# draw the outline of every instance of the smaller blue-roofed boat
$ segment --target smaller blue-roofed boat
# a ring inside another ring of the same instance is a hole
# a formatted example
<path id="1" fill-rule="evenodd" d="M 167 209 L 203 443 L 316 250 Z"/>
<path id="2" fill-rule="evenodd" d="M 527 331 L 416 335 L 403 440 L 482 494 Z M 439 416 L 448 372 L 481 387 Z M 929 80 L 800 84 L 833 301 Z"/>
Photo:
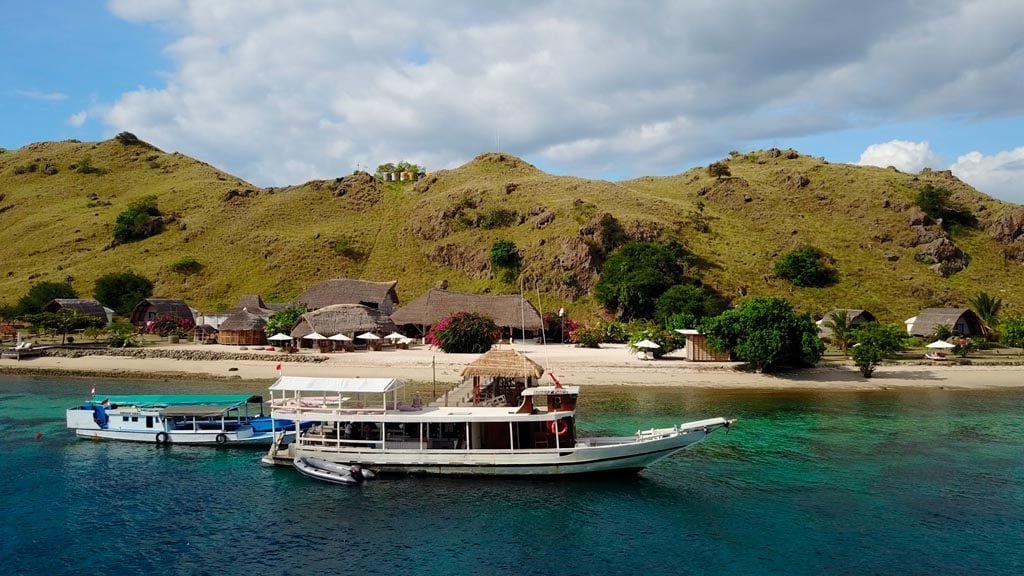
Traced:
<path id="1" fill-rule="evenodd" d="M 73 429 L 78 437 L 99 440 L 117 440 L 154 443 L 159 445 L 174 444 L 201 445 L 270 445 L 276 435 L 286 441 L 295 434 L 295 424 L 292 420 L 276 419 L 263 415 L 261 396 L 243 395 L 164 395 L 94 396 L 79 406 L 68 409 L 66 415 L 68 429 Z M 260 406 L 255 416 L 250 416 L 249 407 L 256 404 Z M 299 428 L 307 428 L 312 423 L 303 423 Z"/>

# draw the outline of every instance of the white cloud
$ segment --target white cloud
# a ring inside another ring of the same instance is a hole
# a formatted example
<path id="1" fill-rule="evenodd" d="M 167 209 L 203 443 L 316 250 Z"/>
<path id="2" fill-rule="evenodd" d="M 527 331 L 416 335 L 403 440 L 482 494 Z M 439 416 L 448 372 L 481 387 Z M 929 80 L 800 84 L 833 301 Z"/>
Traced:
<path id="1" fill-rule="evenodd" d="M 976 150 L 961 156 L 949 167 L 955 175 L 984 193 L 1015 202 L 1024 204 L 1024 146 L 1008 151 L 1002 151 L 992 155 L 984 155 Z"/>
<path id="2" fill-rule="evenodd" d="M 61 101 L 67 99 L 67 95 L 60 92 L 48 92 L 32 90 L 16 90 L 15 92 L 20 96 L 36 100 L 51 101 Z"/>
<path id="3" fill-rule="evenodd" d="M 74 127 L 80 127 L 84 124 L 88 117 L 88 112 L 83 110 L 71 115 L 68 119 L 69 124 Z"/>
<path id="4" fill-rule="evenodd" d="M 637 5 L 629 1 L 414 2 L 307 0 L 302 3 L 240 0 L 110 0 L 109 9 L 125 19 L 165 26 L 177 39 L 165 50 L 173 64 L 166 85 L 144 87 L 124 94 L 102 114 L 109 131 L 129 130 L 156 145 L 197 156 L 261 184 L 289 184 L 296 177 L 333 177 L 362 165 L 405 159 L 434 168 L 461 163 L 501 142 L 501 149 L 557 170 L 582 175 L 605 172 L 668 173 L 751 142 L 826 133 L 859 121 L 877 123 L 943 117 L 1011 116 L 1024 114 L 1024 83 L 1015 80 L 1024 66 L 1018 22 L 1024 21 L 1024 3 L 998 0 L 920 2 L 913 0 L 862 3 L 783 0 L 757 13 L 743 0 L 706 3 L 665 0 Z"/>
<path id="5" fill-rule="evenodd" d="M 916 173 L 925 168 L 939 168 L 942 164 L 941 159 L 932 152 L 927 141 L 915 142 L 901 140 L 893 140 L 883 143 L 869 145 L 861 155 L 858 164 L 883 167 L 893 166 L 904 172 Z"/>

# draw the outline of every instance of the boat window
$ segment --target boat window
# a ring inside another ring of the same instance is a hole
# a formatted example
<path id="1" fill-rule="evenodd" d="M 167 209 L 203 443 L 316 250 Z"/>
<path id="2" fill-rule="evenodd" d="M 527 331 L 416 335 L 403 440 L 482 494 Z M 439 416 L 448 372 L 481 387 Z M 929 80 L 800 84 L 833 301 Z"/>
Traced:
<path id="1" fill-rule="evenodd" d="M 152 428 L 153 426 L 153 417 L 151 416 L 147 416 L 146 419 L 146 427 L 148 428 Z"/>
<path id="2" fill-rule="evenodd" d="M 129 417 L 125 415 L 126 416 L 122 416 L 122 421 L 124 422 L 128 422 L 129 418 Z"/>
<path id="3" fill-rule="evenodd" d="M 139 421 L 138 416 L 132 416 L 131 419 L 132 422 L 137 422 Z"/>

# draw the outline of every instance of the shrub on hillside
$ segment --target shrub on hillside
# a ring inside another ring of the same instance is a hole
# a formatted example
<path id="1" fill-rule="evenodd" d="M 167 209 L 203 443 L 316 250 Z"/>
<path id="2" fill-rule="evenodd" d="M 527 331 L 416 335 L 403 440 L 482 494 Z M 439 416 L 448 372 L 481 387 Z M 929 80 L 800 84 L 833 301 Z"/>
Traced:
<path id="1" fill-rule="evenodd" d="M 86 155 L 79 160 L 76 164 L 75 171 L 81 174 L 94 174 L 100 172 L 99 168 L 95 167 L 90 156 Z"/>
<path id="2" fill-rule="evenodd" d="M 601 276 L 594 289 L 594 298 L 609 311 L 617 311 L 622 319 L 651 318 L 655 311 L 656 300 L 669 288 L 685 281 L 684 254 L 682 247 L 674 243 L 667 245 L 649 242 L 630 242 L 614 252 L 604 264 Z"/>
<path id="3" fill-rule="evenodd" d="M 480 226 L 485 229 L 491 229 L 507 227 L 514 225 L 518 220 L 518 215 L 516 211 L 505 208 L 494 208 L 483 213 L 480 220 Z"/>
<path id="4" fill-rule="evenodd" d="M 174 262 L 170 265 L 170 269 L 174 272 L 181 274 L 195 274 L 201 271 L 203 266 L 199 261 L 192 257 L 184 257 Z"/>
<path id="5" fill-rule="evenodd" d="M 163 229 L 163 221 L 160 211 L 157 206 L 157 198 L 153 196 L 146 196 L 129 204 L 128 208 L 117 216 L 114 228 L 114 239 L 117 244 L 123 244 L 143 239 L 160 233 Z"/>
<path id="6" fill-rule="evenodd" d="M 138 303 L 152 295 L 153 291 L 153 283 L 147 278 L 133 272 L 123 272 L 103 275 L 96 280 L 93 294 L 94 298 L 105 306 L 111 308 L 118 314 L 124 316 L 128 316 Z"/>
<path id="7" fill-rule="evenodd" d="M 776 274 L 780 277 L 799 287 L 824 287 L 835 283 L 838 274 L 826 261 L 826 255 L 818 249 L 810 246 L 805 246 L 788 252 L 775 261 L 773 265 Z"/>
<path id="8" fill-rule="evenodd" d="M 714 162 L 708 166 L 707 171 L 710 176 L 720 179 L 731 176 L 731 172 L 727 164 L 723 162 Z"/>
<path id="9" fill-rule="evenodd" d="M 426 337 L 426 341 L 432 345 L 439 347 L 447 353 L 480 353 L 488 351 L 501 337 L 501 331 L 491 318 L 476 313 L 466 312 L 460 312 L 440 322 L 431 328 Z"/>
<path id="10" fill-rule="evenodd" d="M 968 211 L 954 206 L 950 200 L 951 193 L 948 189 L 928 184 L 915 196 L 914 203 L 933 220 L 941 223 L 942 227 L 948 229 L 959 226 L 974 227 L 977 223 L 976 218 Z"/>
<path id="11" fill-rule="evenodd" d="M 510 240 L 499 240 L 492 245 L 489 255 L 489 260 L 492 267 L 504 281 L 509 282 L 513 281 L 519 274 L 521 262 L 521 257 L 514 242 Z"/>

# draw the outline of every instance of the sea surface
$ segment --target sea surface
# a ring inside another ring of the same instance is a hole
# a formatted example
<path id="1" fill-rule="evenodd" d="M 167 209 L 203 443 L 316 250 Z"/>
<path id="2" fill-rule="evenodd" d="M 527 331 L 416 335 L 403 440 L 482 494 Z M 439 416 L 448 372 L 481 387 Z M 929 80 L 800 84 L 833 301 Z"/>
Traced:
<path id="1" fill-rule="evenodd" d="M 718 574 L 1024 574 L 1024 391 L 726 392 L 648 388 L 586 387 L 579 412 L 581 432 L 620 435 L 649 427 L 720 415 L 741 419 L 735 430 L 713 434 L 705 444 L 660 462 L 637 477 L 527 480 L 396 476 L 353 488 L 316 482 L 286 468 L 261 466 L 262 450 L 146 445 L 78 440 L 64 428 L 64 410 L 85 398 L 94 384 L 103 393 L 238 392 L 239 384 L 131 382 L 0 377 L 0 563 L 7 574 L 343 574 L 347 575 L 490 574 Z"/>

